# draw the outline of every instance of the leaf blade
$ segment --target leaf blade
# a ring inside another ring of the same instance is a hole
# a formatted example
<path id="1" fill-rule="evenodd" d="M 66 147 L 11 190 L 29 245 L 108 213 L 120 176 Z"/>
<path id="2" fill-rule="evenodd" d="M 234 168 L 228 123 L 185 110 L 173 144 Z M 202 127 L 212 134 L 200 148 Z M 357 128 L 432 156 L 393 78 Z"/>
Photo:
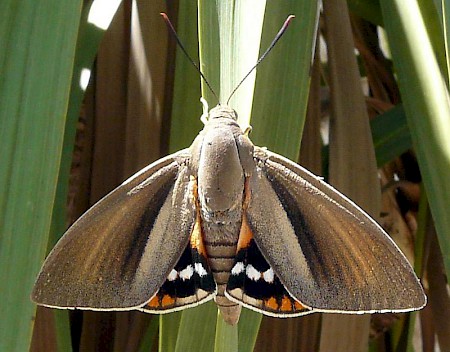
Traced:
<path id="1" fill-rule="evenodd" d="M 20 2 L 10 1 L 2 2 L 9 11 L 2 12 L 3 33 L 7 33 L 1 43 L 1 58 L 3 77 L 0 91 L 5 100 L 0 109 L 0 119 L 6 122 L 1 132 L 3 153 L 0 157 L 3 167 L 0 175 L 1 215 L 0 223 L 1 241 L 0 250 L 1 276 L 5 286 L 0 293 L 1 299 L 9 303 L 1 307 L 0 350 L 19 351 L 27 350 L 30 342 L 33 316 L 36 308 L 29 298 L 30 291 L 46 250 L 61 153 L 64 127 L 81 6 L 81 1 L 51 4 L 44 0 L 29 0 Z"/>

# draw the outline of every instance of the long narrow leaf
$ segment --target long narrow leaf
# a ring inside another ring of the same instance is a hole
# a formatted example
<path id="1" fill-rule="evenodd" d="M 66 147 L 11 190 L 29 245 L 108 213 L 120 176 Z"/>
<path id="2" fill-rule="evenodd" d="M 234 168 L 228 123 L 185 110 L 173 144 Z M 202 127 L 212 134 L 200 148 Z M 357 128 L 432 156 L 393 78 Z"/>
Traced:
<path id="1" fill-rule="evenodd" d="M 265 2 L 258 2 L 257 6 L 253 9 L 251 19 L 246 15 L 250 6 L 255 6 L 255 2 L 247 1 L 237 1 L 231 0 L 214 3 L 209 1 L 199 1 L 199 21 L 200 55 L 201 63 L 207 77 L 212 77 L 211 82 L 215 91 L 220 90 L 220 102 L 224 104 L 235 87 L 257 60 L 259 48 L 259 40 L 261 36 L 262 16 L 264 12 Z M 232 101 L 232 107 L 237 110 L 240 117 L 238 121 L 243 127 L 249 124 L 253 92 L 253 84 L 250 78 L 238 91 Z M 237 327 L 224 326 L 223 321 L 219 320 L 217 324 L 216 338 L 214 347 L 215 351 L 232 350 L 237 350 L 238 340 Z M 205 85 L 201 89 L 205 96 L 210 96 Z M 218 319 L 223 319 L 219 315 Z"/>
<path id="2" fill-rule="evenodd" d="M 177 48 L 175 67 L 174 92 L 172 106 L 172 113 L 170 135 L 170 151 L 173 152 L 188 147 L 202 127 L 200 120 L 202 109 L 200 101 L 200 77 L 197 71 L 188 60 L 179 48 Z M 195 3 L 191 2 L 181 2 L 178 13 L 178 21 L 177 32 L 193 60 L 198 63 L 198 44 L 197 21 L 197 7 Z"/>
<path id="3" fill-rule="evenodd" d="M 382 9 L 385 20 L 385 25 L 398 78 L 401 93 L 412 137 L 414 147 L 417 153 L 420 168 L 428 196 L 440 243 L 442 247 L 447 275 L 450 275 L 450 242 L 448 234 L 450 230 L 450 218 L 447 213 L 450 207 L 450 145 L 448 137 L 450 133 L 450 100 L 446 85 L 437 62 L 417 3 L 401 0 L 381 0 Z"/>
<path id="4" fill-rule="evenodd" d="M 1 300 L 0 351 L 26 351 L 30 342 L 33 317 L 35 306 L 29 299 L 31 288 L 46 251 L 59 167 L 64 128 L 81 7 L 81 1 L 61 2 L 57 3 L 44 0 L 31 0 L 23 1 L 7 0 L 2 2 L 0 10 L 1 15 L 0 70 L 1 74 L 0 91 L 2 102 L 0 106 L 1 136 L 0 207 L 0 275 L 2 279 Z"/>
<path id="5" fill-rule="evenodd" d="M 254 128 L 251 137 L 255 144 L 267 147 L 293 160 L 297 160 L 300 148 L 301 137 L 306 114 L 306 110 L 309 87 L 309 73 L 311 68 L 314 43 L 316 38 L 318 2 L 314 1 L 286 1 L 284 2 L 268 2 L 266 12 L 261 48 L 261 52 L 267 47 L 289 14 L 296 15 L 283 38 L 259 68 L 257 73 L 254 102 L 252 112 L 252 124 Z"/>
<path id="6" fill-rule="evenodd" d="M 261 48 L 255 44 L 258 22 L 250 25 L 248 15 L 248 7 L 255 3 L 248 1 L 240 2 L 228 1 L 217 4 L 209 1 L 199 1 L 200 26 L 199 31 L 201 69 L 224 104 L 231 91 L 244 76 L 256 61 L 260 52 L 266 48 L 288 15 L 293 13 L 301 14 L 296 21 L 297 29 L 292 29 L 297 37 L 293 33 L 282 40 L 287 42 L 284 50 L 278 46 L 279 56 L 269 64 L 269 60 L 262 65 L 260 70 L 269 70 L 261 84 L 260 90 L 264 95 L 254 100 L 268 104 L 260 106 L 258 111 L 264 112 L 266 107 L 276 103 L 279 109 L 286 111 L 288 116 L 282 118 L 276 113 L 270 117 L 266 115 L 258 117 L 263 122 L 255 125 L 266 126 L 269 121 L 284 127 L 284 131 L 289 131 L 295 141 L 289 148 L 296 151 L 291 154 L 291 158 L 295 158 L 299 149 L 301 130 L 304 121 L 298 117 L 305 114 L 309 79 L 308 74 L 311 62 L 313 38 L 315 34 L 317 13 L 317 2 L 298 3 L 293 1 L 286 4 L 271 4 L 270 10 L 264 19 L 265 47 Z M 219 329 L 215 346 L 216 350 L 234 348 L 239 340 L 239 350 L 248 351 L 253 350 L 260 319 L 258 314 L 245 311 L 239 324 L 239 334 L 248 333 L 253 336 L 241 336 L 231 330 L 227 331 Z M 250 78 L 236 93 L 230 103 L 244 119 L 239 122 L 244 125 L 248 124 L 252 107 L 253 84 Z M 268 96 L 267 85 L 273 89 L 274 73 L 284 66 L 289 66 L 278 79 L 279 86 L 286 85 L 286 98 L 280 100 L 278 95 Z M 203 95 L 212 106 L 216 102 L 206 85 L 202 85 Z M 272 130 L 268 128 L 261 135 L 271 139 Z M 284 137 L 279 145 L 287 145 Z M 299 37 L 303 38 L 299 46 Z M 222 338 L 226 335 L 233 338 Z M 261 18 L 259 28 L 263 24 Z M 182 86 L 185 90 L 186 83 Z M 284 106 L 285 101 L 288 107 Z"/>
<path id="7" fill-rule="evenodd" d="M 215 330 L 215 325 L 210 323 L 216 319 L 217 313 L 217 309 L 214 302 L 209 302 L 194 309 L 190 309 L 183 312 L 180 323 L 175 351 L 178 352 L 183 352 L 187 350 L 209 351 L 213 350 Z"/>
<path id="8" fill-rule="evenodd" d="M 202 110 L 200 100 L 200 75 L 185 56 L 181 50 L 177 48 L 175 66 L 174 91 L 173 96 L 169 151 L 173 152 L 189 146 L 202 127 L 200 120 Z M 186 348 L 192 336 L 192 330 L 187 329 L 190 320 L 184 317 L 185 312 L 167 315 L 161 316 L 160 333 L 160 351 L 168 352 Z M 178 14 L 177 32 L 189 54 L 196 63 L 198 61 L 197 7 L 195 2 L 180 2 Z M 208 338 L 212 339 L 211 334 L 204 336 L 203 330 L 197 329 L 197 339 Z M 204 312 L 202 308 L 191 308 L 195 313 L 188 313 L 201 316 Z"/>

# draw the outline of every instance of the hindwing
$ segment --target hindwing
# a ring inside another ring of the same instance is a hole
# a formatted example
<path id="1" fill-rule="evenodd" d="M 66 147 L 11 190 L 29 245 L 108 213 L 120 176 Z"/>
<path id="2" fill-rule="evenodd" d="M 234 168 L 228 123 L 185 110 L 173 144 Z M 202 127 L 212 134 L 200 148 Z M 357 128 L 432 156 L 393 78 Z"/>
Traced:
<path id="1" fill-rule="evenodd" d="M 166 313 L 198 305 L 214 298 L 216 291 L 216 284 L 209 266 L 206 252 L 204 247 L 199 209 L 197 209 L 196 221 L 190 239 L 189 243 L 174 268 L 171 270 L 166 279 L 158 291 L 146 305 L 142 307 L 142 311 L 153 313 Z"/>
<path id="2" fill-rule="evenodd" d="M 255 242 L 252 236 L 248 236 L 245 242 L 241 240 L 225 293 L 228 298 L 249 308 L 267 315 L 279 317 L 300 316 L 314 312 L 306 307 L 290 295 L 272 268 L 265 259 Z"/>

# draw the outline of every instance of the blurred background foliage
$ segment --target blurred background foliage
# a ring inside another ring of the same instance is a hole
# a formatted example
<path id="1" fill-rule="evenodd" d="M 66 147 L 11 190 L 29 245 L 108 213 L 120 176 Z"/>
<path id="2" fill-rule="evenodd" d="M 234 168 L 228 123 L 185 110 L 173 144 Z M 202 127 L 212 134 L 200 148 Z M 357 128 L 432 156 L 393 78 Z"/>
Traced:
<path id="1" fill-rule="evenodd" d="M 257 2 L 249 0 L 197 1 L 93 0 L 61 2 L 46 0 L 3 0 L 0 4 L 0 275 L 2 282 L 0 293 L 0 351 L 253 351 L 435 351 L 450 351 L 450 305 L 446 275 L 450 270 L 450 141 L 450 114 L 448 92 L 448 2 L 392 0 L 325 0 L 319 16 L 316 0 Z M 92 204 L 140 168 L 162 156 L 188 146 L 201 128 L 199 96 L 204 95 L 212 107 L 217 103 L 200 81 L 199 75 L 177 48 L 158 13 L 167 12 L 186 47 L 223 100 L 263 52 L 289 13 L 297 16 L 283 39 L 231 101 L 243 126 L 253 125 L 252 141 L 297 161 L 315 173 L 321 175 L 378 219 L 411 261 L 426 290 L 429 304 L 422 311 L 409 314 L 383 314 L 351 316 L 317 314 L 295 319 L 272 319 L 244 309 L 237 328 L 224 326 L 213 303 L 161 317 L 135 312 L 66 312 L 34 307 L 28 297 L 44 256 L 68 226 Z"/>

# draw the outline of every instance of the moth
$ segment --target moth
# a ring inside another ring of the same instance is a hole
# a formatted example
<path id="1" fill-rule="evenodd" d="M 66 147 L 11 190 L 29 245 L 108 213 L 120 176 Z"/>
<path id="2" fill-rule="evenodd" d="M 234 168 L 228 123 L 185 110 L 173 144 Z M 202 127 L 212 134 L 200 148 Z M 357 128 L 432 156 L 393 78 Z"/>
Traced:
<path id="1" fill-rule="evenodd" d="M 293 317 L 318 312 L 345 313 L 404 312 L 422 308 L 427 303 L 422 287 L 407 260 L 385 231 L 352 201 L 299 165 L 266 149 L 255 146 L 237 123 L 237 113 L 229 106 L 220 104 L 209 112 L 203 129 L 188 148 L 154 162 L 130 178 L 94 205 L 70 227 L 48 256 L 39 274 L 31 296 L 37 304 L 55 308 L 102 310 L 139 310 L 152 313 L 169 313 L 214 299 L 225 321 L 230 324 L 238 323 L 241 306 L 275 317 Z"/>

